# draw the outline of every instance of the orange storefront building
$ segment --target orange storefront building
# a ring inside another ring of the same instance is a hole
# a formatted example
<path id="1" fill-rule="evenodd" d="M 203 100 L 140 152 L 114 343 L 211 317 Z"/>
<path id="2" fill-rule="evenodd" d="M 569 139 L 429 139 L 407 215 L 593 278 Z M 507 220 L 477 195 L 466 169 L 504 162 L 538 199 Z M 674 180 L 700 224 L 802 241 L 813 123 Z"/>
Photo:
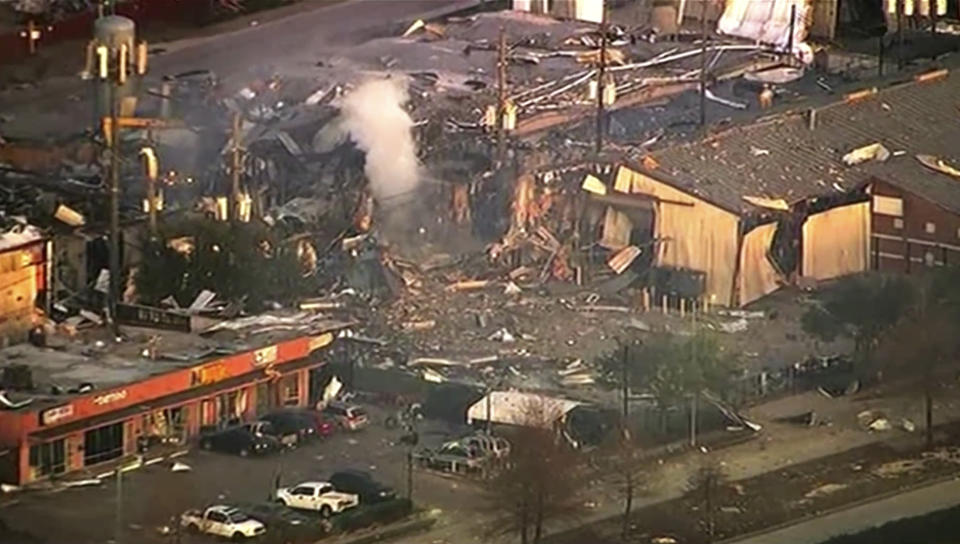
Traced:
<path id="1" fill-rule="evenodd" d="M 26 484 L 98 466 L 160 446 L 185 444 L 204 429 L 252 419 L 263 412 L 280 406 L 303 407 L 318 397 L 316 381 L 310 378 L 327 362 L 339 328 L 332 328 L 226 356 L 211 357 L 201 362 L 117 386 L 57 397 L 46 397 L 19 408 L 0 411 L 0 448 L 6 451 L 0 458 L 0 482 Z"/>

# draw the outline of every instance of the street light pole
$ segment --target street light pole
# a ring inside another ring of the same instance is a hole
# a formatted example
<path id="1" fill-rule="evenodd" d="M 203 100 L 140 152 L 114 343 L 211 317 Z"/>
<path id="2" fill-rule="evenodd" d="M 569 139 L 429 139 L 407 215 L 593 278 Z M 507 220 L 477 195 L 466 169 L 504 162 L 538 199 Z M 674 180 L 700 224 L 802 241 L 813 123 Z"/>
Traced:
<path id="1" fill-rule="evenodd" d="M 119 179 L 119 171 L 120 165 L 119 154 L 118 97 L 118 81 L 114 78 L 110 83 L 110 91 L 109 95 L 110 105 L 110 184 L 109 188 L 110 204 L 110 212 L 109 291 L 108 296 L 110 320 L 115 338 L 120 336 L 119 324 L 117 320 L 117 310 L 119 294 L 120 261 L 119 252 L 119 200 L 120 196 Z"/>
<path id="2" fill-rule="evenodd" d="M 115 529 L 114 542 L 117 544 L 122 544 L 123 538 L 123 474 L 122 465 L 116 469 L 116 493 L 115 524 Z"/>
<path id="3" fill-rule="evenodd" d="M 505 162 L 506 152 L 505 120 L 506 114 L 507 84 L 507 44 L 505 28 L 501 26 L 499 33 L 498 46 L 497 79 L 498 94 L 496 115 L 497 163 L 498 168 L 502 168 Z"/>
<path id="4" fill-rule="evenodd" d="M 607 18 L 606 7 L 604 4 L 600 26 L 601 40 L 599 58 L 597 86 L 596 121 L 596 136 L 595 151 L 598 156 L 603 150 L 604 111 L 604 91 L 606 74 L 607 40 Z"/>

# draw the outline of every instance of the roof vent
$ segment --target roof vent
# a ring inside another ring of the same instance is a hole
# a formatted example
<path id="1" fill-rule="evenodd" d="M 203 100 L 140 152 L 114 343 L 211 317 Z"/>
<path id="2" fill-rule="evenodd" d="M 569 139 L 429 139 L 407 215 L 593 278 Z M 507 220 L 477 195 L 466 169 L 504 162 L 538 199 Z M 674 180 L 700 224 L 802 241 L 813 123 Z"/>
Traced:
<path id="1" fill-rule="evenodd" d="M 816 108 L 810 108 L 808 111 L 808 115 L 807 117 L 809 130 L 815 130 L 817 127 L 817 112 Z"/>

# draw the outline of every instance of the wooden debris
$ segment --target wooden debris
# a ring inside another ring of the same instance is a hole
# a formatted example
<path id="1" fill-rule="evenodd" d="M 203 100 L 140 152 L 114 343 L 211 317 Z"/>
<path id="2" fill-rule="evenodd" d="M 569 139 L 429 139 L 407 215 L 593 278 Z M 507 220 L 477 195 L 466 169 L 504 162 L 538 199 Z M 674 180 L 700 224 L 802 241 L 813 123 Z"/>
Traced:
<path id="1" fill-rule="evenodd" d="M 455 292 L 473 290 L 486 288 L 491 282 L 488 280 L 463 280 L 465 281 L 460 281 L 447 285 L 445 289 L 448 291 Z"/>
<path id="2" fill-rule="evenodd" d="M 638 247 L 631 245 L 622 249 L 613 255 L 607 262 L 608 266 L 617 274 L 620 274 L 626 270 L 642 252 Z"/>
<path id="3" fill-rule="evenodd" d="M 437 325 L 435 320 L 424 320 L 420 321 L 411 321 L 402 323 L 402 328 L 407 331 L 413 331 L 428 330 L 433 328 Z"/>
<path id="4" fill-rule="evenodd" d="M 630 308 L 623 306 L 599 305 L 588 305 L 577 308 L 579 311 L 586 312 L 594 312 L 605 311 L 609 312 L 630 313 Z"/>
<path id="5" fill-rule="evenodd" d="M 302 310 L 323 310 L 336 309 L 344 307 L 343 302 L 317 299 L 307 299 L 302 301 L 298 304 L 298 308 Z"/>

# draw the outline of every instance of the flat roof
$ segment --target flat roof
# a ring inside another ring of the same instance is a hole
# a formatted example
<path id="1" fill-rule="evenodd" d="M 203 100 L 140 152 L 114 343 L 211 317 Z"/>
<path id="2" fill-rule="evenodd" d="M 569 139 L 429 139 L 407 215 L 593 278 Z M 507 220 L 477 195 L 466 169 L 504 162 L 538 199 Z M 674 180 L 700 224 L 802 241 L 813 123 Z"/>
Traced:
<path id="1" fill-rule="evenodd" d="M 46 348 L 26 343 L 0 349 L 0 371 L 15 365 L 25 365 L 30 369 L 33 391 L 7 391 L 6 396 L 13 403 L 33 398 L 33 403 L 22 408 L 33 408 L 61 403 L 82 394 L 78 390 L 82 384 L 90 384 L 96 390 L 106 390 L 239 353 L 243 353 L 299 337 L 349 328 L 355 322 L 335 319 L 323 314 L 287 311 L 263 314 L 219 323 L 220 330 L 202 334 L 122 326 L 123 341 L 115 342 L 110 331 L 106 326 L 84 331 L 72 338 L 57 334 L 48 338 Z M 151 360 L 147 355 L 151 341 L 156 343 L 157 358 Z"/>

